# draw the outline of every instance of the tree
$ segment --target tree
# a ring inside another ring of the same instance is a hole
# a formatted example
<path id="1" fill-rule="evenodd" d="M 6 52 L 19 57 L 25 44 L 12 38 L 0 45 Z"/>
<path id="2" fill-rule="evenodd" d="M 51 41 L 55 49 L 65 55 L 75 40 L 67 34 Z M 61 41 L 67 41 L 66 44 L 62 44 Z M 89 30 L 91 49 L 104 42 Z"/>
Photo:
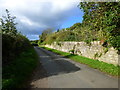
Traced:
<path id="1" fill-rule="evenodd" d="M 73 25 L 68 29 L 73 30 L 76 28 L 79 28 L 81 25 L 81 23 L 76 23 Z"/>
<path id="2" fill-rule="evenodd" d="M 57 33 L 58 32 L 61 30 L 57 29 Z"/>
<path id="3" fill-rule="evenodd" d="M 48 34 L 52 33 L 52 30 L 51 29 L 47 29 L 43 31 L 41 35 L 39 35 L 40 41 L 41 43 L 44 42 Z"/>
<path id="4" fill-rule="evenodd" d="M 80 8 L 84 11 L 84 15 L 83 18 L 84 18 L 83 22 L 85 25 L 89 25 L 91 28 L 93 30 L 98 32 L 98 37 L 101 39 L 103 39 L 110 43 L 111 45 L 120 50 L 120 48 L 118 48 L 120 45 L 120 41 L 118 40 L 117 41 L 114 39 L 118 39 L 118 37 L 120 37 L 120 29 L 119 31 L 120 25 L 119 26 L 120 20 L 120 12 L 119 8 L 120 6 L 120 2 L 81 2 L 79 6 L 80 6 Z"/>
<path id="5" fill-rule="evenodd" d="M 8 10 L 6 8 L 6 14 L 8 15 L 4 16 L 2 16 L 4 17 L 0 19 L 1 25 L 0 26 L 3 34 L 9 34 L 16 35 L 17 33 L 16 24 L 18 24 L 14 22 L 14 19 L 17 17 L 11 17 L 11 16 Z"/>

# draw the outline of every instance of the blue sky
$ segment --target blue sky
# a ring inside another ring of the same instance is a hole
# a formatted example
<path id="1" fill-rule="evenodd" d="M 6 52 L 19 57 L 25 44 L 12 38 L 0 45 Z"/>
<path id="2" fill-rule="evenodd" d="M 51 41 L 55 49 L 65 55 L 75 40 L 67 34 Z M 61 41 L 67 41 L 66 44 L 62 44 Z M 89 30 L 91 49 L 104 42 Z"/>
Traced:
<path id="1" fill-rule="evenodd" d="M 65 28 L 69 27 L 78 22 L 82 22 L 83 18 L 82 20 L 83 12 L 76 6 L 79 4 L 79 0 L 0 0 L 0 16 L 1 18 L 4 14 L 5 16 L 5 9 L 8 9 L 12 15 L 17 17 L 16 22 L 18 23 L 17 28 L 21 33 L 27 36 L 30 40 L 34 40 L 39 39 L 39 35 L 41 34 L 43 30 L 45 30 L 49 28 L 53 29 L 54 31 L 58 29 Z"/>
<path id="2" fill-rule="evenodd" d="M 72 16 L 70 17 L 64 22 L 63 23 L 60 28 L 60 29 L 65 28 L 67 28 L 73 25 L 74 24 L 80 22 L 78 23 L 82 23 L 83 17 L 82 19 L 83 13 L 84 12 L 80 12 L 80 15 L 78 16 Z"/>

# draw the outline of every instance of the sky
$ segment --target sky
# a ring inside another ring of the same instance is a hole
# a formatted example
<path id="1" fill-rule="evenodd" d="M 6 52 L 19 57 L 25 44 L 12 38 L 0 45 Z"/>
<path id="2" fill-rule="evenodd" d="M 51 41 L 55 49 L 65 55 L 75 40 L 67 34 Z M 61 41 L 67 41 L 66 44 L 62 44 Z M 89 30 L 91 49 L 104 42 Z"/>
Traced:
<path id="1" fill-rule="evenodd" d="M 5 9 L 8 9 L 10 12 L 12 16 L 16 16 L 17 28 L 20 32 L 31 40 L 37 40 L 39 39 L 39 35 L 41 34 L 43 30 L 45 30 L 49 28 L 55 30 L 69 27 L 78 22 L 82 22 L 83 18 L 82 19 L 83 13 L 83 11 L 79 9 L 80 8 L 76 6 L 79 4 L 79 0 L 0 0 L 0 17 L 4 16 L 5 14 Z"/>

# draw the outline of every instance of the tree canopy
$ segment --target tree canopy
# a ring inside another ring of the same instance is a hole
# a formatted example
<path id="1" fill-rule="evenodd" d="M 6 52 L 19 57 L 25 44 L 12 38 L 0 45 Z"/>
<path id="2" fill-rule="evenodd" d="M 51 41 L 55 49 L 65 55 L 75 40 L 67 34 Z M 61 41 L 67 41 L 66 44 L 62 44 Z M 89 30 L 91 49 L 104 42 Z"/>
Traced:
<path id="1" fill-rule="evenodd" d="M 4 34 L 11 34 L 15 35 L 17 33 L 16 24 L 18 24 L 14 22 L 16 21 L 14 21 L 16 17 L 12 16 L 14 17 L 12 17 L 7 9 L 6 10 L 6 14 L 8 15 L 2 17 L 4 18 L 1 18 L 1 22 L 2 32 Z"/>
<path id="2" fill-rule="evenodd" d="M 120 12 L 119 8 L 120 6 L 120 2 L 81 2 L 79 6 L 80 6 L 80 8 L 84 11 L 83 22 L 85 25 L 89 25 L 90 26 L 92 30 L 97 31 L 98 31 L 98 37 L 101 39 L 103 39 L 109 42 L 111 45 L 120 50 L 119 45 L 120 47 L 120 39 L 119 41 L 120 35 Z"/>

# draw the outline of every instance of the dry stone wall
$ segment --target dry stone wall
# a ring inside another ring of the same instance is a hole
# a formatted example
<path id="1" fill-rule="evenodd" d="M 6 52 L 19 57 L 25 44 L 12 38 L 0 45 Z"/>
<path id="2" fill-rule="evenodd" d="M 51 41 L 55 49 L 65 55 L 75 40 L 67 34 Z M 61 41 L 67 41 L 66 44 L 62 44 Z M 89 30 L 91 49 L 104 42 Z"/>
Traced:
<path id="1" fill-rule="evenodd" d="M 120 65 L 118 62 L 118 58 L 117 49 L 116 51 L 113 47 L 109 48 L 103 47 L 100 43 L 100 41 L 95 41 L 90 43 L 92 44 L 90 45 L 89 45 L 84 42 L 60 42 L 58 43 L 54 42 L 53 44 L 49 45 L 44 45 L 47 47 L 55 49 L 66 52 L 71 52 L 69 51 L 73 50 L 75 54 L 81 55 L 92 59 L 95 59 L 105 62 L 116 65 Z"/>

